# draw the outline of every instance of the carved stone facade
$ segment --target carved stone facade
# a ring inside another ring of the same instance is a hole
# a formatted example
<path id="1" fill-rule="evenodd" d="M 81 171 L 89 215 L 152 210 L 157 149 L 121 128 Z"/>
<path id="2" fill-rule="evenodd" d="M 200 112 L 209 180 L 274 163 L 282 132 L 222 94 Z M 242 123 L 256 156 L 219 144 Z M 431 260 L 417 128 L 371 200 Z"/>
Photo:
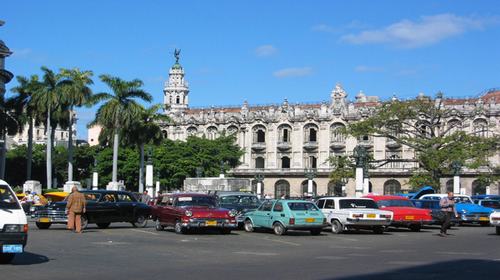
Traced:
<path id="1" fill-rule="evenodd" d="M 212 139 L 224 133 L 236 135 L 238 144 L 245 152 L 241 159 L 242 164 L 232 171 L 235 177 L 252 178 L 258 173 L 264 175 L 263 186 L 263 193 L 278 196 L 285 194 L 292 196 L 299 196 L 306 192 L 308 183 L 305 173 L 306 169 L 314 169 L 316 173 L 313 184 L 313 189 L 316 194 L 339 194 L 343 192 L 329 183 L 328 175 L 332 171 L 327 158 L 337 155 L 351 154 L 356 145 L 361 144 L 371 152 L 376 160 L 391 158 L 412 159 L 415 152 L 410 148 L 382 138 L 363 137 L 359 139 L 342 135 L 338 130 L 351 122 L 355 122 L 372 114 L 380 103 L 378 97 L 366 96 L 362 91 L 356 95 L 354 103 L 348 100 L 348 95 L 339 83 L 331 92 L 329 102 L 313 104 L 291 104 L 286 98 L 281 104 L 261 106 L 252 106 L 245 102 L 240 106 L 229 107 L 189 108 L 187 96 L 189 90 L 182 68 L 177 61 L 170 71 L 169 79 L 164 88 L 166 112 L 174 122 L 163 126 L 164 135 L 173 140 L 185 140 L 189 135 L 202 136 Z M 487 128 L 485 134 L 500 134 L 500 91 L 492 90 L 478 98 L 466 99 L 445 99 L 444 104 L 461 112 L 482 109 L 482 115 L 468 124 L 462 124 L 462 128 L 471 131 Z M 412 162 L 397 162 L 369 171 L 371 192 L 383 194 L 397 193 L 409 189 L 408 179 L 416 166 Z M 461 180 L 461 186 L 466 194 L 483 193 L 484 189 L 475 188 L 478 171 L 473 170 L 463 170 Z M 345 190 L 346 195 L 354 195 L 355 191 L 354 179 L 350 179 Z M 452 176 L 442 179 L 442 192 L 452 185 Z M 489 193 L 498 193 L 499 185 L 489 186 Z M 491 159 L 493 165 L 500 165 L 500 154 Z M 460 119 L 449 119 L 448 126 L 453 124 Z M 416 98 L 423 98 L 422 93 Z"/>

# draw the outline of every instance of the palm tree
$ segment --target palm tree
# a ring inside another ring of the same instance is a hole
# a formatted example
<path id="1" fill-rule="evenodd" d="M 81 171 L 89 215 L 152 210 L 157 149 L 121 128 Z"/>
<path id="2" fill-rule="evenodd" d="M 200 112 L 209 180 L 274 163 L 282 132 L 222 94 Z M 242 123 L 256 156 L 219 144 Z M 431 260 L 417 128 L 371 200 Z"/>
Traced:
<path id="1" fill-rule="evenodd" d="M 32 75 L 29 79 L 22 76 L 17 76 L 18 85 L 10 90 L 13 92 L 18 94 L 12 98 L 15 104 L 16 109 L 21 125 L 18 132 L 22 132 L 26 124 L 28 124 L 27 158 L 26 180 L 31 180 L 32 168 L 33 139 L 33 129 L 37 111 L 36 105 L 32 99 L 35 92 L 39 89 L 40 83 L 37 75 Z"/>
<path id="2" fill-rule="evenodd" d="M 68 124 L 69 131 L 68 138 L 68 181 L 73 181 L 73 111 L 74 107 L 79 107 L 84 105 L 89 106 L 93 105 L 92 95 L 92 91 L 89 86 L 93 84 L 92 78 L 93 72 L 91 71 L 81 71 L 77 68 L 72 69 L 61 69 L 61 75 L 72 81 L 63 90 L 63 101 L 68 108 L 69 115 Z"/>
<path id="3" fill-rule="evenodd" d="M 131 126 L 127 131 L 130 136 L 128 142 L 135 145 L 139 148 L 140 154 L 139 183 L 139 191 L 141 194 L 144 190 L 144 148 L 145 144 L 159 144 L 163 138 L 163 134 L 159 125 L 158 122 L 165 122 L 169 120 L 169 117 L 163 114 L 159 114 L 158 111 L 163 107 L 158 104 L 152 106 L 149 108 L 143 108 L 138 118 L 133 122 Z"/>
<path id="4" fill-rule="evenodd" d="M 2 142 L 2 146 L 0 149 L 0 180 L 5 178 L 6 153 L 7 139 L 7 134 L 14 134 L 18 131 L 20 124 L 17 120 L 17 117 L 15 113 L 15 105 L 12 99 L 5 99 L 5 95 L 0 94 L 0 138 Z"/>
<path id="5" fill-rule="evenodd" d="M 71 85 L 72 82 L 61 75 L 54 72 L 46 67 L 40 67 L 43 72 L 43 77 L 40 89 L 33 95 L 33 99 L 37 107 L 42 114 L 46 115 L 45 127 L 47 136 L 46 157 L 47 187 L 50 188 L 52 184 L 52 151 L 55 128 L 59 122 L 65 126 L 66 124 L 62 123 L 61 120 L 64 116 L 64 111 L 66 111 L 65 105 L 61 99 L 63 95 L 63 88 Z"/>
<path id="6" fill-rule="evenodd" d="M 136 100 L 136 98 L 144 101 L 151 102 L 152 98 L 150 94 L 141 89 L 143 82 L 137 79 L 130 81 L 126 81 L 119 78 L 108 75 L 100 75 L 99 78 L 112 89 L 112 93 L 99 93 L 94 96 L 95 101 L 107 101 L 97 109 L 95 120 L 88 125 L 99 125 L 110 132 L 113 136 L 113 165 L 112 182 L 117 182 L 117 173 L 118 151 L 119 139 L 120 135 L 125 129 L 129 128 L 134 121 L 140 115 L 142 106 Z"/>

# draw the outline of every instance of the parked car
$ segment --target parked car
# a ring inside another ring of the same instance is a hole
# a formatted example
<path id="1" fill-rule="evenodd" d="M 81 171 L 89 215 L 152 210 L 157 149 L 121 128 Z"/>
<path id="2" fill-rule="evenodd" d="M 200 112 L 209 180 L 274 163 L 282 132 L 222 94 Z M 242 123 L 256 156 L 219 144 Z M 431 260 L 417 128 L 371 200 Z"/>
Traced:
<path id="1" fill-rule="evenodd" d="M 0 180 L 0 257 L 0 263 L 10 263 L 16 254 L 23 253 L 27 243 L 28 233 L 28 225 L 26 216 L 15 194 L 7 182 Z"/>
<path id="2" fill-rule="evenodd" d="M 489 226 L 489 217 L 493 209 L 481 206 L 473 203 L 470 197 L 466 195 L 456 194 L 454 197 L 456 211 L 459 216 L 459 224 L 470 223 L 478 223 L 482 226 Z M 443 197 L 447 196 L 447 194 L 426 194 L 420 197 L 420 199 L 425 200 L 435 200 L 439 201 Z"/>
<path id="3" fill-rule="evenodd" d="M 490 224 L 496 228 L 496 234 L 499 235 L 500 235 L 500 212 L 492 212 L 489 218 L 490 220 Z"/>
<path id="4" fill-rule="evenodd" d="M 490 195 L 483 194 L 485 195 L 473 195 L 472 194 L 471 199 L 475 201 L 476 200 L 481 200 L 485 199 L 492 200 L 500 200 L 500 195 L 494 195 L 488 194 Z"/>
<path id="5" fill-rule="evenodd" d="M 217 198 L 219 206 L 223 208 L 229 209 L 233 209 L 237 211 L 236 219 L 238 223 L 238 226 L 243 226 L 244 219 L 243 218 L 246 212 L 253 210 L 259 207 L 261 203 L 260 199 L 255 195 L 250 193 L 240 192 L 218 192 L 214 194 Z"/>
<path id="6" fill-rule="evenodd" d="M 421 209 L 416 207 L 408 198 L 400 196 L 382 195 L 369 195 L 365 198 L 370 198 L 374 200 L 377 204 L 380 209 L 384 210 L 393 211 L 393 221 L 391 222 L 391 226 L 398 227 L 408 227 L 412 231 L 416 232 L 420 230 L 423 225 L 432 223 L 431 211 L 427 209 Z"/>
<path id="7" fill-rule="evenodd" d="M 82 215 L 82 229 L 85 229 L 89 223 L 95 223 L 100 228 L 107 228 L 112 222 L 129 222 L 135 227 L 146 227 L 148 219 L 151 213 L 151 208 L 147 205 L 137 201 L 131 193 L 123 191 L 94 190 L 90 191 L 82 191 L 87 201 L 86 213 Z M 66 199 L 62 201 L 50 204 L 36 211 L 33 216 L 36 222 L 36 226 L 40 229 L 47 229 L 53 224 L 67 224 L 67 215 L 65 214 L 66 204 Z"/>
<path id="8" fill-rule="evenodd" d="M 494 209 L 494 211 L 500 211 L 500 200 L 490 199 L 483 199 L 479 200 L 474 200 L 473 202 L 478 205 L 485 207 Z"/>
<path id="9" fill-rule="evenodd" d="M 323 228 L 327 226 L 326 219 L 325 217 L 318 207 L 312 202 L 300 200 L 267 200 L 261 204 L 261 206 L 255 210 L 247 212 L 244 217 L 244 227 L 247 232 L 251 232 L 256 228 L 261 228 L 272 229 L 276 235 L 283 235 L 289 230 L 305 230 L 310 231 L 312 235 L 319 235 Z"/>
<path id="10" fill-rule="evenodd" d="M 223 234 L 230 234 L 231 230 L 237 228 L 237 224 L 236 219 L 237 211 L 218 207 L 217 198 L 212 195 L 197 193 L 178 193 L 176 194 L 169 194 L 158 197 L 156 203 L 153 207 L 152 212 L 152 217 L 156 225 L 156 230 L 162 230 L 166 227 L 173 226 L 176 233 L 183 234 L 192 229 L 198 228 L 202 228 L 206 229 L 211 228 L 217 229 Z"/>
<path id="11" fill-rule="evenodd" d="M 380 234 L 384 232 L 384 227 L 390 225 L 394 214 L 390 211 L 380 210 L 374 200 L 366 198 L 344 197 L 322 197 L 315 202 L 326 217 L 327 221 L 331 226 L 332 233 L 340 233 L 345 230 L 358 229 L 368 229 Z"/>
<path id="12" fill-rule="evenodd" d="M 418 208 L 431 210 L 431 215 L 433 220 L 430 224 L 438 225 L 442 225 L 445 217 L 438 200 L 429 200 L 415 199 L 411 199 L 412 203 Z M 453 216 L 451 219 L 451 224 L 454 225 L 458 224 L 459 220 L 457 217 Z"/>

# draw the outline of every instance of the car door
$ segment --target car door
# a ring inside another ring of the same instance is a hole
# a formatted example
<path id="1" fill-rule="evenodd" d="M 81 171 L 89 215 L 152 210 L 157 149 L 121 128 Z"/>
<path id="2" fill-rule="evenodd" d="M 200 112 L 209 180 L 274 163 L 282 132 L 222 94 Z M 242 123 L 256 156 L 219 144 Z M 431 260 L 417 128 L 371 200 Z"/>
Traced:
<path id="1" fill-rule="evenodd" d="M 274 203 L 274 201 L 265 201 L 255 212 L 253 216 L 253 222 L 255 226 L 260 227 L 268 227 L 269 221 L 271 215 L 271 211 Z"/>
<path id="2" fill-rule="evenodd" d="M 101 198 L 99 202 L 98 201 L 99 214 L 97 218 L 96 216 L 96 220 L 103 223 L 108 222 L 118 222 L 120 217 L 119 210 L 116 203 L 117 202 L 117 198 L 115 194 L 113 193 L 103 193 Z"/>
<path id="3" fill-rule="evenodd" d="M 136 207 L 137 203 L 129 194 L 123 193 L 119 193 L 116 195 L 117 199 L 116 205 L 118 210 L 118 217 L 119 221 L 124 222 L 133 222 L 134 220 L 134 208 Z"/>
<path id="4" fill-rule="evenodd" d="M 287 216 L 285 210 L 284 212 L 283 204 L 281 201 L 277 201 L 273 206 L 271 214 L 269 218 L 266 222 L 267 223 L 267 227 L 272 227 L 273 223 L 276 221 L 280 221 L 283 225 L 287 226 L 289 223 Z"/>
<path id="5" fill-rule="evenodd" d="M 321 210 L 325 217 L 327 217 L 327 218 L 330 223 L 331 218 L 330 217 L 335 215 L 335 200 L 333 199 L 325 199 L 324 207 Z"/>

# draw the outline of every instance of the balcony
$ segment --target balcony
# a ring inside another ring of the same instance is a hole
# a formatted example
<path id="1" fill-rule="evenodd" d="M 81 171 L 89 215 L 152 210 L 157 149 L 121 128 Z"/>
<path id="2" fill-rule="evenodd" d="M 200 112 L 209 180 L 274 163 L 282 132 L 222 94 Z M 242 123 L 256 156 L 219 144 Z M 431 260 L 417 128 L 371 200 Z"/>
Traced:
<path id="1" fill-rule="evenodd" d="M 281 151 L 287 151 L 291 149 L 291 147 L 292 147 L 290 142 L 278 142 L 277 145 L 277 149 Z"/>
<path id="2" fill-rule="evenodd" d="M 314 141 L 307 141 L 309 142 L 305 142 L 303 146 L 304 150 L 309 151 L 310 151 L 314 150 L 318 148 L 318 142 Z"/>
<path id="3" fill-rule="evenodd" d="M 396 149 L 401 147 L 401 144 L 392 139 L 386 139 L 386 147 L 390 149 Z"/>
<path id="4" fill-rule="evenodd" d="M 368 149 L 373 147 L 373 141 L 371 140 L 359 140 L 358 143 L 358 145 L 362 146 Z"/>
<path id="5" fill-rule="evenodd" d="M 253 151 L 257 152 L 261 152 L 265 150 L 266 148 L 266 143 L 264 142 L 254 142 L 251 147 Z"/>
<path id="6" fill-rule="evenodd" d="M 330 148 L 334 150 L 336 150 L 345 149 L 346 145 L 345 141 L 341 140 L 337 140 L 335 139 L 330 141 Z"/>

